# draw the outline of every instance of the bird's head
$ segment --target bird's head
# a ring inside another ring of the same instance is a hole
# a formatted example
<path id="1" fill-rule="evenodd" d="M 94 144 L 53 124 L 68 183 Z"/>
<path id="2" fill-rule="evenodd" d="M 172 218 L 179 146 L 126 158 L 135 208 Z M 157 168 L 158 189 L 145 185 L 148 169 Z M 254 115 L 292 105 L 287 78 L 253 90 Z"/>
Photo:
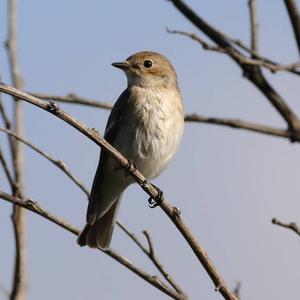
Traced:
<path id="1" fill-rule="evenodd" d="M 127 77 L 128 82 L 128 86 L 136 85 L 138 86 L 155 88 L 164 87 L 166 88 L 174 86 L 177 87 L 177 79 L 175 71 L 172 65 L 168 59 L 162 55 L 154 52 L 147 51 L 143 51 L 130 56 L 125 61 L 121 62 L 112 63 L 113 66 L 122 69 L 125 73 Z"/>

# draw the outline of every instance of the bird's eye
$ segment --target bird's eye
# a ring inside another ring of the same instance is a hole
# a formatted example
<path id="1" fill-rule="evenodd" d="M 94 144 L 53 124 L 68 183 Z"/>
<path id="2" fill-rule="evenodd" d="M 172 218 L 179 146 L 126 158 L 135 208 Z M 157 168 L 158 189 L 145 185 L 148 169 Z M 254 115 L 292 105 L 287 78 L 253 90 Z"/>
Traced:
<path id="1" fill-rule="evenodd" d="M 146 68 L 151 68 L 153 64 L 151 60 L 146 60 L 143 62 L 143 66 Z"/>

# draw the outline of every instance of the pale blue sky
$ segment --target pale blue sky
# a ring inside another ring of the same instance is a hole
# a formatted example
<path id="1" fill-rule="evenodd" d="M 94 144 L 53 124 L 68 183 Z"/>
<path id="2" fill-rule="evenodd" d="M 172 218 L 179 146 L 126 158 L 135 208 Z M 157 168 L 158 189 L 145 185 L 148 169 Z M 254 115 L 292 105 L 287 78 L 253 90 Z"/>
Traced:
<path id="1" fill-rule="evenodd" d="M 200 124 L 186 124 L 182 146 L 170 167 L 156 182 L 168 199 L 181 208 L 183 216 L 230 286 L 234 287 L 237 281 L 242 281 L 242 299 L 296 299 L 298 295 L 299 261 L 299 239 L 292 233 L 272 225 L 270 221 L 273 216 L 300 224 L 300 166 L 299 146 L 285 140 L 232 129 Z M 87 97 L 114 102 L 125 87 L 125 76 L 109 64 L 119 61 L 140 50 L 153 50 L 165 54 L 175 66 L 184 100 L 186 113 L 197 112 L 204 115 L 240 118 L 283 127 L 284 123 L 267 101 L 248 81 L 241 77 L 241 70 L 224 55 L 204 51 L 194 42 L 184 37 L 167 34 L 165 27 L 193 32 L 198 32 L 168 1 L 95 1 L 38 1 L 19 1 L 19 32 L 18 39 L 21 70 L 25 80 L 26 90 L 63 95 L 72 92 Z M 73 235 L 29 212 L 27 216 L 28 232 L 29 299 L 37 300 L 64 299 L 146 299 L 168 299 L 164 295 L 103 254 L 78 247 Z M 120 212 L 120 219 L 142 238 L 141 231 L 148 228 L 152 231 L 158 255 L 171 273 L 193 299 L 222 299 L 214 290 L 212 283 L 186 244 L 159 208 L 152 210 L 147 207 L 147 195 L 134 185 L 125 194 Z M 79 178 L 89 187 L 93 178 L 98 158 L 98 147 L 77 132 L 49 114 L 25 103 L 25 134 L 27 138 L 57 158 L 64 160 Z M 45 207 L 80 227 L 84 224 L 86 205 L 84 194 L 57 169 L 26 147 L 26 195 L 37 200 Z M 260 51 L 273 59 L 288 63 L 298 60 L 298 54 L 283 2 L 279 0 L 258 1 L 258 14 L 260 26 Z M 228 0 L 186 1 L 204 18 L 232 36 L 248 42 L 249 38 L 247 0 Z M 11 205 L 0 201 L 1 234 L 0 239 L 0 283 L 9 290 L 12 276 L 13 244 L 10 216 Z M 300 114 L 299 77 L 282 73 L 274 75 L 264 72 L 296 112 Z M 154 268 L 117 227 L 111 246 L 148 271 L 155 272 Z M 108 115 L 107 111 L 61 104 L 63 109 L 88 125 L 103 131 Z M 6 54 L 3 44 L 6 38 L 6 1 L 0 1 L 1 38 L 0 59 L 1 76 L 6 83 L 10 81 Z M 8 186 L 0 169 L 0 188 L 8 192 Z M 7 149 L 4 136 L 0 136 L 0 143 Z M 12 101 L 7 97 L 3 97 L 9 107 Z"/>

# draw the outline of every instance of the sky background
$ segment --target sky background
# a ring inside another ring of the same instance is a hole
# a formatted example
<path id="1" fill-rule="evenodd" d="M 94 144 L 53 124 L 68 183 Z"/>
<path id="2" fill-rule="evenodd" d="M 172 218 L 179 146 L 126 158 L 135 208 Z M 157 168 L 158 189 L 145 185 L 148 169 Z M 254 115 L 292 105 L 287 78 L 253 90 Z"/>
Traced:
<path id="1" fill-rule="evenodd" d="M 235 288 L 237 280 L 242 283 L 241 294 L 243 300 L 258 299 L 295 299 L 299 298 L 300 248 L 299 238 L 294 233 L 271 224 L 272 217 L 300 223 L 300 157 L 299 144 L 291 144 L 288 140 L 212 125 L 187 123 L 181 147 L 172 164 L 155 182 L 164 192 L 167 198 L 182 210 L 182 216 L 205 249 L 230 287 Z M 18 45 L 21 70 L 27 91 L 64 95 L 71 92 L 82 96 L 113 103 L 126 87 L 125 75 L 111 66 L 112 62 L 121 60 L 138 51 L 151 50 L 163 53 L 171 60 L 176 69 L 184 101 L 186 114 L 194 112 L 209 116 L 238 118 L 284 128 L 285 124 L 267 100 L 242 76 L 240 69 L 224 55 L 205 51 L 190 39 L 166 33 L 165 27 L 202 34 L 166 0 L 146 1 L 95 1 L 38 1 L 19 1 L 18 14 Z M 102 253 L 77 246 L 74 236 L 29 211 L 27 217 L 27 240 L 29 283 L 29 300 L 68 299 L 146 299 L 168 299 L 165 295 Z M 165 266 L 192 299 L 221 299 L 208 276 L 178 232 L 159 208 L 148 209 L 147 196 L 138 186 L 131 186 L 125 193 L 118 218 L 142 239 L 142 230 L 148 229 L 152 232 L 157 254 Z M 98 160 L 99 151 L 98 147 L 69 126 L 47 113 L 28 104 L 24 104 L 25 119 L 24 130 L 26 138 L 57 158 L 63 160 L 87 187 L 91 186 Z M 81 228 L 84 224 L 87 202 L 85 196 L 62 172 L 28 148 L 25 149 L 26 195 L 38 201 L 42 206 Z M 258 17 L 260 26 L 259 47 L 262 54 L 282 63 L 292 63 L 299 59 L 296 46 L 283 1 L 266 0 L 258 2 Z M 208 1 L 189 0 L 188 4 L 205 19 L 233 37 L 249 43 L 249 20 L 246 0 Z M 14 244 L 10 218 L 11 206 L 8 202 L 0 201 L 1 232 L 0 237 L 0 284 L 10 291 L 14 257 Z M 300 115 L 299 77 L 284 73 L 272 74 L 265 70 L 267 77 L 294 110 Z M 147 259 L 117 227 L 112 242 L 112 248 L 155 275 L 156 271 Z M 60 107 L 79 120 L 103 133 L 109 112 L 92 108 L 60 104 Z M 0 66 L 2 81 L 11 83 L 4 42 L 7 36 L 7 1 L 0 1 L 0 21 L 1 33 Z M 0 169 L 0 190 L 10 191 L 3 173 Z M 7 154 L 6 137 L 1 133 L 0 144 Z M 3 95 L 7 109 L 11 111 L 12 100 Z M 2 292 L 0 299 L 6 299 Z"/>

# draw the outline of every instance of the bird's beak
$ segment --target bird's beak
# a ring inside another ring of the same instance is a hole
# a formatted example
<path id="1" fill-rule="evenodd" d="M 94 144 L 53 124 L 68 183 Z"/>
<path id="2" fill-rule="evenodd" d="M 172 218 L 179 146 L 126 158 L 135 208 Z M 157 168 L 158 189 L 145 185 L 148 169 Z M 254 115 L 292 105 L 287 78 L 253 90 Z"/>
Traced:
<path id="1" fill-rule="evenodd" d="M 118 62 L 112 63 L 112 67 L 113 66 L 117 68 L 121 69 L 125 70 L 123 69 L 128 69 L 129 67 L 129 63 L 126 61 L 122 62 Z"/>

